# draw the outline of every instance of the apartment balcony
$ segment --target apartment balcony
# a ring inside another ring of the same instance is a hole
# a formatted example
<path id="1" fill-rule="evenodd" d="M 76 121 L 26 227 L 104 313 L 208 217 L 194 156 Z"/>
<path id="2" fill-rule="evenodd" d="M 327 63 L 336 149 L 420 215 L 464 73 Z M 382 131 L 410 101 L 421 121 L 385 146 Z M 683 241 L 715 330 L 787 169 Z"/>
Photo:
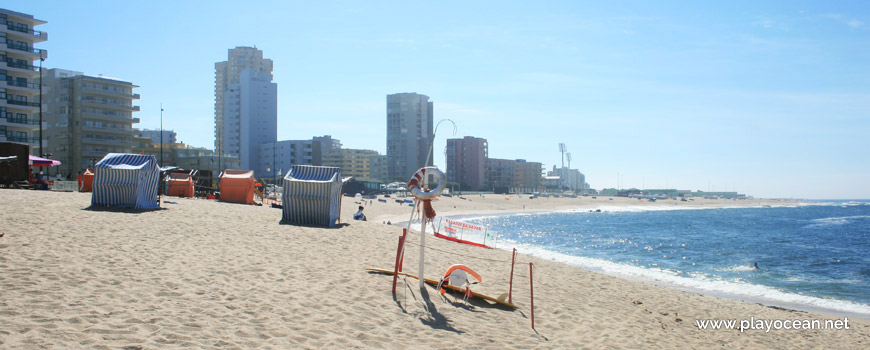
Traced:
<path id="1" fill-rule="evenodd" d="M 0 87 L 4 87 L 10 90 L 14 90 L 18 92 L 23 92 L 29 94 L 27 95 L 34 94 L 39 94 L 39 84 L 35 83 L 23 82 L 11 81 L 7 80 L 7 81 L 0 82 Z"/>
<path id="2" fill-rule="evenodd" d="M 82 138 L 81 141 L 82 144 L 101 145 L 120 147 L 132 147 L 136 145 L 132 141 L 116 140 L 107 139 L 87 138 Z"/>
<path id="3" fill-rule="evenodd" d="M 48 33 L 41 31 L 31 29 L 29 26 L 13 22 L 6 19 L 0 19 L 0 30 L 14 36 L 21 37 L 38 42 L 47 41 L 48 39 Z"/>
<path id="4" fill-rule="evenodd" d="M 14 51 L 9 52 L 10 54 L 14 53 L 21 54 L 31 57 L 32 59 L 47 58 L 47 50 L 35 48 L 25 45 L 20 45 L 11 43 L 7 43 L 6 47 L 9 49 Z"/>
<path id="5" fill-rule="evenodd" d="M 89 87 L 83 87 L 82 90 L 85 93 L 100 95 L 107 96 L 118 97 L 132 99 L 140 99 L 140 95 L 138 94 L 127 93 L 118 91 L 114 91 L 105 89 L 101 89 Z"/>
<path id="6" fill-rule="evenodd" d="M 116 134 L 128 136 L 133 135 L 138 135 L 138 132 L 130 129 L 108 128 L 106 127 L 82 126 L 82 130 L 85 131 L 102 133 L 111 134 Z"/>
<path id="7" fill-rule="evenodd" d="M 9 99 L 4 100 L 0 99 L 0 105 L 5 105 L 9 107 L 15 109 L 21 109 L 31 111 L 38 111 L 40 104 L 37 102 L 31 102 L 21 101 Z"/>
<path id="8" fill-rule="evenodd" d="M 112 109 L 126 111 L 140 111 L 140 107 L 138 106 L 125 105 L 106 103 L 98 101 L 92 100 L 86 100 L 82 99 L 82 104 L 86 106 L 90 106 L 102 108 L 107 109 Z"/>
<path id="9" fill-rule="evenodd" d="M 34 128 L 38 128 L 40 123 L 34 118 L 24 118 L 14 117 L 10 118 L 4 117 L 0 117 L 0 125 L 5 125 L 11 127 Z"/>
<path id="10" fill-rule="evenodd" d="M 81 113 L 82 117 L 88 119 L 107 121 L 119 122 L 126 123 L 140 123 L 139 118 L 133 118 L 129 116 L 110 115 L 95 113 Z"/>
<path id="11" fill-rule="evenodd" d="M 19 137 L 7 135 L 0 135 L 0 142 L 14 142 L 23 143 L 27 144 L 31 146 L 38 146 L 39 142 L 39 137 Z"/>
<path id="12" fill-rule="evenodd" d="M 0 61 L 0 69 L 6 69 L 8 73 L 14 73 L 23 74 L 29 78 L 38 77 L 39 73 L 39 68 L 40 67 L 25 63 L 17 63 L 12 60 L 8 58 L 4 61 Z"/>

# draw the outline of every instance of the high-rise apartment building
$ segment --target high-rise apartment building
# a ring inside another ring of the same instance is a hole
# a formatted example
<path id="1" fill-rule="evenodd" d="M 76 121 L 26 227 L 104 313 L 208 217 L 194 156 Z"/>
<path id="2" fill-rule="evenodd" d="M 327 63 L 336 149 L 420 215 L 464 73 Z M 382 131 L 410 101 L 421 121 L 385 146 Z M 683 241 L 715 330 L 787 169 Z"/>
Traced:
<path id="1" fill-rule="evenodd" d="M 133 118 L 133 113 L 140 110 L 139 106 L 134 106 L 133 101 L 141 97 L 132 91 L 139 86 L 115 78 L 87 76 L 80 72 L 58 69 L 50 69 L 45 72 L 44 82 L 48 92 L 45 99 L 47 151 L 52 154 L 52 158 L 62 162 L 58 169 L 61 174 L 73 176 L 86 168 L 91 167 L 108 153 L 131 153 L 134 146 L 134 138 L 138 136 L 138 131 L 133 128 L 133 124 L 139 123 L 139 118 Z"/>
<path id="2" fill-rule="evenodd" d="M 483 190 L 486 186 L 486 160 L 488 157 L 488 145 L 486 139 L 467 136 L 460 139 L 448 139 L 446 153 L 446 173 L 448 181 L 459 183 L 462 190 L 477 191 Z"/>
<path id="3" fill-rule="evenodd" d="M 272 74 L 273 62 L 269 59 L 263 59 L 263 51 L 250 47 L 237 47 L 228 51 L 228 60 L 215 63 L 215 144 L 216 152 L 239 157 L 241 168 L 253 170 L 258 177 L 266 170 L 258 167 L 260 144 L 273 143 L 277 141 L 277 85 L 272 82 Z"/>
<path id="4" fill-rule="evenodd" d="M 48 36 L 46 32 L 34 30 L 35 26 L 48 23 L 29 15 L 0 8 L 0 59 L 0 142 L 6 141 L 24 143 L 31 145 L 31 154 L 37 155 L 48 153 L 39 149 L 41 136 L 45 140 L 45 135 L 40 135 L 40 115 L 42 100 L 40 96 L 40 66 L 34 66 L 34 61 L 47 59 L 47 50 L 35 48 L 34 44 L 46 41 Z M 47 125 L 43 120 L 43 129 Z"/>
<path id="5" fill-rule="evenodd" d="M 398 93 L 387 96 L 387 159 L 388 181 L 407 181 L 419 168 L 433 164 L 432 157 L 428 155 L 430 143 L 433 139 L 433 105 L 428 96 L 415 93 Z"/>

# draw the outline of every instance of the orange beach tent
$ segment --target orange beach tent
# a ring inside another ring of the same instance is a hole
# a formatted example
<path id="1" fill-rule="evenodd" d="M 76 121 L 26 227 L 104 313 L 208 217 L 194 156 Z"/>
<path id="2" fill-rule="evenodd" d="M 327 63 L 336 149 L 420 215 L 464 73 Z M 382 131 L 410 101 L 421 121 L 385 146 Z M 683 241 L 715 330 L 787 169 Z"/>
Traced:
<path id="1" fill-rule="evenodd" d="M 94 179 L 94 173 L 92 169 L 86 169 L 84 173 L 82 175 L 82 182 L 80 190 L 80 192 L 92 192 L 92 187 Z"/>
<path id="2" fill-rule="evenodd" d="M 171 196 L 186 197 L 190 198 L 194 197 L 194 184 L 189 174 L 175 173 L 170 173 L 166 180 L 167 184 L 167 196 Z"/>
<path id="3" fill-rule="evenodd" d="M 250 170 L 226 170 L 221 177 L 220 186 L 220 201 L 249 204 L 255 204 L 253 202 L 255 185 L 254 172 Z"/>

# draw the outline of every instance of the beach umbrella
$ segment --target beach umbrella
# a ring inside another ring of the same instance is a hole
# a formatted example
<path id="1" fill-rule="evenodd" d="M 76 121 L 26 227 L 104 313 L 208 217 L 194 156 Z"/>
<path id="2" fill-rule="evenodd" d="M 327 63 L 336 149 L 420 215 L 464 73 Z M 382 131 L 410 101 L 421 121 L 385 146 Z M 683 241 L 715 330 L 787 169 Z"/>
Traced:
<path id="1" fill-rule="evenodd" d="M 29 159 L 28 163 L 30 166 L 39 167 L 55 166 L 62 165 L 60 161 L 48 159 L 32 155 L 29 155 Z"/>

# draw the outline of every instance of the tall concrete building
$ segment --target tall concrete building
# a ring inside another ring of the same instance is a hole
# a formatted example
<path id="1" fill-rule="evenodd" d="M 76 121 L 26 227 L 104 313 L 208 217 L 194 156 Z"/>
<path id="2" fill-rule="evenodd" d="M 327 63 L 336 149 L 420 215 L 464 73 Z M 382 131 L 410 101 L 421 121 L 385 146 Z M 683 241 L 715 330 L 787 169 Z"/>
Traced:
<path id="1" fill-rule="evenodd" d="M 415 93 L 398 93 L 387 96 L 387 159 L 388 181 L 407 181 L 419 168 L 433 164 L 433 160 L 428 154 L 430 143 L 433 139 L 433 105 L 428 96 Z"/>
<path id="2" fill-rule="evenodd" d="M 45 72 L 44 83 L 47 90 L 45 115 L 48 125 L 46 129 L 47 143 L 46 151 L 52 154 L 52 158 L 62 162 L 57 171 L 64 175 L 73 176 L 87 168 L 91 167 L 108 153 L 131 153 L 135 145 L 134 138 L 138 137 L 138 131 L 133 128 L 133 124 L 139 123 L 139 118 L 134 118 L 133 113 L 140 110 L 139 106 L 134 106 L 133 101 L 141 97 L 132 90 L 138 86 L 131 83 L 113 78 L 88 76 L 80 72 L 58 69 L 50 69 Z"/>
<path id="3" fill-rule="evenodd" d="M 35 26 L 47 23 L 30 15 L 4 9 L 0 9 L 0 68 L 0 142 L 8 141 L 28 144 L 31 148 L 31 154 L 37 155 L 49 153 L 39 149 L 40 114 L 42 101 L 40 97 L 40 67 L 34 65 L 34 61 L 47 59 L 47 50 L 35 48 L 34 44 L 46 41 L 49 35 L 45 32 L 34 30 Z M 43 130 L 47 126 L 43 115 Z M 43 141 L 46 135 L 42 135 Z"/>
<path id="4" fill-rule="evenodd" d="M 244 169 L 254 170 L 257 177 L 265 172 L 265 168 L 259 168 L 258 164 L 260 144 L 277 142 L 277 85 L 272 82 L 272 74 L 273 62 L 269 59 L 263 59 L 263 51 L 250 47 L 237 47 L 228 51 L 228 60 L 215 63 L 215 143 L 216 153 L 240 157 L 240 166 Z"/>
<path id="5" fill-rule="evenodd" d="M 485 190 L 486 184 L 486 160 L 488 157 L 488 145 L 486 139 L 467 136 L 461 139 L 448 139 L 446 153 L 446 173 L 448 181 L 459 183 L 462 190 L 477 191 Z"/>

